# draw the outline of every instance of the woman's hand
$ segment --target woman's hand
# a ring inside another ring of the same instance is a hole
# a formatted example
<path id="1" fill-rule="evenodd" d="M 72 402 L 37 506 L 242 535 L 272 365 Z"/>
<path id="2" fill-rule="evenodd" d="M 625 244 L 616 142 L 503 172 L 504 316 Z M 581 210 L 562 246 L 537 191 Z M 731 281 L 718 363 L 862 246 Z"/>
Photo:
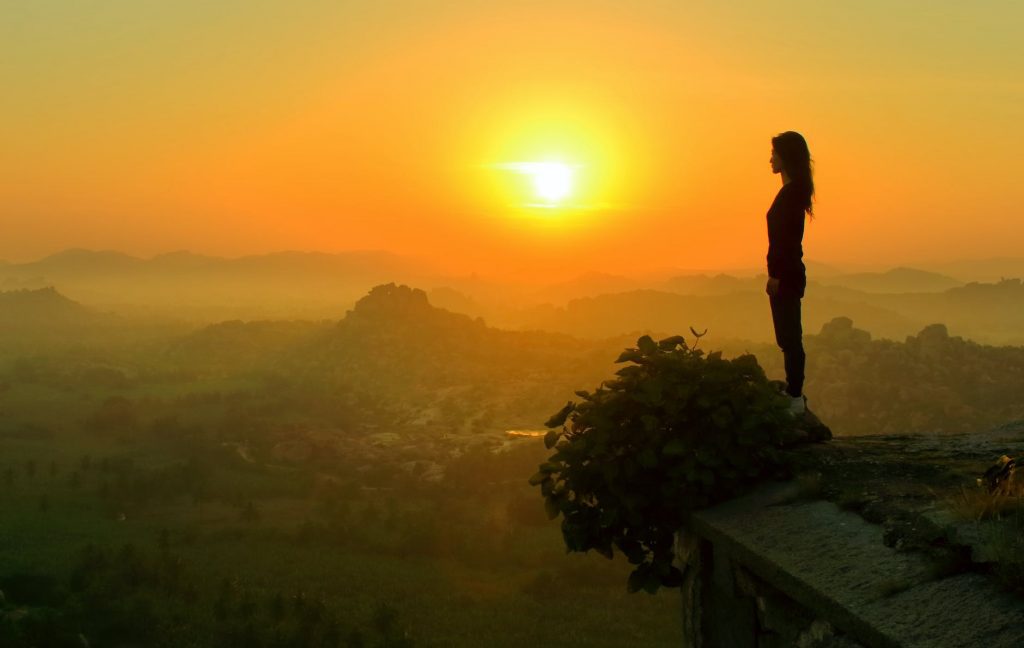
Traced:
<path id="1" fill-rule="evenodd" d="M 777 295 L 779 290 L 780 282 L 778 278 L 769 277 L 767 281 L 766 292 L 769 296 L 773 297 Z"/>

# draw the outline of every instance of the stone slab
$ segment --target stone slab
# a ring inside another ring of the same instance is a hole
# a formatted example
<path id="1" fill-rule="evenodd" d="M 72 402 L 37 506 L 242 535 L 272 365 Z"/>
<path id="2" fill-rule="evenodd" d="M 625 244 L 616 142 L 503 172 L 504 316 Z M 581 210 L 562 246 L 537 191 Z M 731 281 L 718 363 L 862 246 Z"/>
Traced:
<path id="1" fill-rule="evenodd" d="M 933 564 L 923 554 L 895 551 L 882 543 L 882 528 L 826 501 L 800 501 L 792 484 L 771 484 L 750 495 L 692 515 L 691 529 L 713 543 L 716 551 L 724 551 L 755 574 L 867 646 L 894 647 L 1024 646 L 1024 600 L 1001 592 L 987 578 L 972 573 L 935 581 Z"/>

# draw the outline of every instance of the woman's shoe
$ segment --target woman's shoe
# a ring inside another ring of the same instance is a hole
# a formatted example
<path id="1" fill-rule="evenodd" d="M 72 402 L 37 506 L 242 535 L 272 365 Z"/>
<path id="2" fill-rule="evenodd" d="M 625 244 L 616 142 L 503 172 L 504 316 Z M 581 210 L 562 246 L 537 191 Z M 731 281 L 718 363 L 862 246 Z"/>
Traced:
<path id="1" fill-rule="evenodd" d="M 806 396 L 802 395 L 797 397 L 789 397 L 790 401 L 788 410 L 791 415 L 795 417 L 803 416 L 806 412 Z"/>

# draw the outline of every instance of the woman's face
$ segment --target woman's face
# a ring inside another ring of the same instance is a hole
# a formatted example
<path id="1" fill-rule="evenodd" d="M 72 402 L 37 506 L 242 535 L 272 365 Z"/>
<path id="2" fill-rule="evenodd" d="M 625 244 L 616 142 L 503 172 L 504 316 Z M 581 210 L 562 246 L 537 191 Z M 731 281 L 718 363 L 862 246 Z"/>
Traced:
<path id="1" fill-rule="evenodd" d="M 773 174 L 781 173 L 784 168 L 784 166 L 781 158 L 773 148 L 772 151 L 770 161 L 771 166 Z"/>

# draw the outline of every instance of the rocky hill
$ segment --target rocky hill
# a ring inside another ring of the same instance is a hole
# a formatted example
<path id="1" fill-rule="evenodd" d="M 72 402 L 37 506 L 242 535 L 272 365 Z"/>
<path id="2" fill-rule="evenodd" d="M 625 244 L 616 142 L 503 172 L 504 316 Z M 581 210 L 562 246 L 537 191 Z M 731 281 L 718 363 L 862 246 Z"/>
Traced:
<path id="1" fill-rule="evenodd" d="M 0 325 L 4 330 L 30 332 L 67 330 L 113 323 L 115 319 L 108 315 L 100 313 L 66 297 L 52 287 L 33 290 L 25 289 L 0 292 Z"/>

